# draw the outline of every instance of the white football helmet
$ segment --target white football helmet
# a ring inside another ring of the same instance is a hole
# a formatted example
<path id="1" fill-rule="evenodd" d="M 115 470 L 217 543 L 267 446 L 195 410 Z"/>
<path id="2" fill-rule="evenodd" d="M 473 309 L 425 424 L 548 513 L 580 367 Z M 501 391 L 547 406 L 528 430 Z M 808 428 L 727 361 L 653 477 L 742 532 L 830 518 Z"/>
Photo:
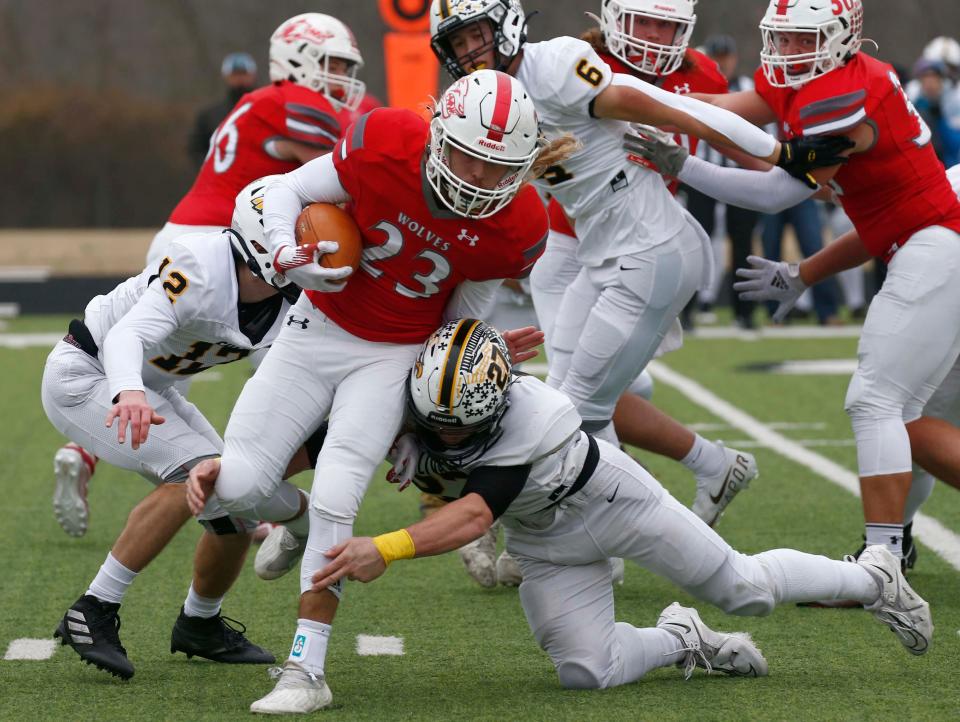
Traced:
<path id="1" fill-rule="evenodd" d="M 491 216 L 507 205 L 517 194 L 542 146 L 537 114 L 532 101 L 518 80 L 502 72 L 491 70 L 480 70 L 460 79 L 447 89 L 437 103 L 430 128 L 429 150 L 426 161 L 427 180 L 445 206 L 459 215 L 477 219 Z M 451 167 L 450 158 L 452 148 L 491 164 L 502 167 L 503 175 L 496 188 L 488 189 L 474 185 L 456 175 Z"/>
<path id="2" fill-rule="evenodd" d="M 504 71 L 520 51 L 526 40 L 526 28 L 527 20 L 519 0 L 432 0 L 430 10 L 431 48 L 452 78 L 460 78 L 467 74 L 462 65 L 470 66 L 475 58 L 493 48 L 495 59 L 494 69 Z M 489 21 L 492 32 L 491 43 L 463 58 L 458 58 L 450 46 L 449 38 L 452 33 L 479 20 Z"/>
<path id="3" fill-rule="evenodd" d="M 251 271 L 255 275 L 268 284 L 278 289 L 284 297 L 292 303 L 298 299 L 301 289 L 287 279 L 284 275 L 276 273 L 273 266 L 273 254 L 268 251 L 264 245 L 263 209 L 264 197 L 267 187 L 275 180 L 279 179 L 280 175 L 272 175 L 256 179 L 242 189 L 237 196 L 230 229 L 223 232 L 230 233 L 232 246 L 235 254 Z"/>
<path id="4" fill-rule="evenodd" d="M 810 81 L 844 65 L 860 50 L 862 41 L 863 9 L 861 0 L 835 0 L 829 3 L 822 0 L 771 0 L 760 27 L 762 36 L 761 64 L 767 81 L 774 87 L 799 87 Z M 789 33 L 817 35 L 815 50 L 807 53 L 784 55 L 780 54 L 778 42 L 781 36 Z"/>
<path id="5" fill-rule="evenodd" d="M 668 75 L 679 69 L 683 61 L 696 21 L 694 9 L 697 0 L 602 0 L 600 25 L 607 47 L 613 55 L 638 72 L 649 75 L 660 76 Z M 666 20 L 676 23 L 677 27 L 672 44 L 662 44 L 636 37 L 643 34 L 638 24 L 638 19 Z"/>
<path id="6" fill-rule="evenodd" d="M 462 460 L 481 453 L 499 438 L 501 432 L 500 421 L 508 406 L 507 391 L 512 379 L 512 366 L 506 342 L 494 328 L 477 319 L 459 319 L 445 324 L 432 334 L 423 345 L 408 378 L 407 395 L 408 409 L 419 439 L 432 453 L 439 454 L 450 460 Z"/>
<path id="7" fill-rule="evenodd" d="M 365 93 L 365 84 L 355 77 L 364 64 L 352 31 L 341 21 L 328 15 L 317 13 L 305 13 L 291 18 L 280 25 L 271 37 L 269 53 L 270 65 L 270 78 L 272 82 L 287 80 L 323 94 L 337 111 L 345 108 L 351 111 L 356 110 Z M 336 74 L 329 71 L 329 62 L 331 58 L 344 60 L 348 67 L 347 74 Z"/>
<path id="8" fill-rule="evenodd" d="M 960 42 L 953 38 L 944 36 L 939 36 L 930 41 L 924 48 L 923 53 L 923 57 L 928 60 L 943 62 L 954 72 L 960 67 Z"/>

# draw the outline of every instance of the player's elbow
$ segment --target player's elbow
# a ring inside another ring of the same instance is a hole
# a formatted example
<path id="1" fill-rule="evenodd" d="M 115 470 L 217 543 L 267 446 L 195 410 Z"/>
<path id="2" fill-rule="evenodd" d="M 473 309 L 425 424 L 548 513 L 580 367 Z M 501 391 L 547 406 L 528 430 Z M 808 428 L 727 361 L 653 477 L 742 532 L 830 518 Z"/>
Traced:
<path id="1" fill-rule="evenodd" d="M 465 499 L 469 502 L 466 506 L 462 528 L 464 534 L 468 536 L 470 540 L 474 540 L 482 536 L 493 524 L 494 516 L 492 511 L 485 500 L 478 494 L 469 494 Z"/>

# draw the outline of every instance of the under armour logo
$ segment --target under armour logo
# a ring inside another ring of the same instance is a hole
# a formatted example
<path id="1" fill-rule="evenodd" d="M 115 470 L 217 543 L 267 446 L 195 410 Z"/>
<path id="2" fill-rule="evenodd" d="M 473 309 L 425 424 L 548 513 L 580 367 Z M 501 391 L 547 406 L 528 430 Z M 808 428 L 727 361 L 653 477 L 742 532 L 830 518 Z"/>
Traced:
<path id="1" fill-rule="evenodd" d="M 688 94 L 692 91 L 689 83 L 685 83 L 682 85 L 674 85 L 674 92 L 678 94 Z"/>
<path id="2" fill-rule="evenodd" d="M 460 233 L 457 238 L 461 241 L 465 241 L 468 242 L 470 247 L 474 247 L 479 240 L 479 235 L 471 235 L 466 228 L 462 228 Z"/>
<path id="3" fill-rule="evenodd" d="M 297 323 L 302 329 L 306 329 L 310 321 L 310 318 L 306 318 L 298 319 L 294 314 L 290 314 L 287 318 L 286 326 L 291 326 Z"/>

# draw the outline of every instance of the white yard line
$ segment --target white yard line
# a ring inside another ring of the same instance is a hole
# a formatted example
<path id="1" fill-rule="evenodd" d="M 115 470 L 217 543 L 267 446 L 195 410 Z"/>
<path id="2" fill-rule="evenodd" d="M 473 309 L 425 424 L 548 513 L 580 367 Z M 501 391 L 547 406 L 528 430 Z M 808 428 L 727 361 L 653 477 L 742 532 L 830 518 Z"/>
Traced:
<path id="1" fill-rule="evenodd" d="M 858 338 L 862 330 L 860 325 L 848 325 L 846 326 L 808 326 L 764 327 L 757 330 L 746 330 L 733 326 L 699 327 L 689 334 L 696 339 L 737 339 L 751 341 L 765 339 L 816 339 L 839 338 Z"/>
<path id="2" fill-rule="evenodd" d="M 356 648 L 357 654 L 365 656 L 400 656 L 404 655 L 404 641 L 402 637 L 365 635 L 359 634 L 356 640 Z"/>
<path id="3" fill-rule="evenodd" d="M 64 331 L 57 333 L 6 333 L 0 334 L 0 348 L 21 349 L 36 347 L 41 347 L 52 348 L 57 342 L 63 338 L 66 332 Z"/>
<path id="4" fill-rule="evenodd" d="M 781 455 L 807 468 L 859 498 L 859 481 L 855 473 L 784 436 L 732 404 L 719 397 L 693 380 L 674 371 L 662 363 L 654 361 L 647 368 L 657 381 L 673 387 L 692 401 L 764 445 L 769 447 Z M 919 513 L 914 518 L 913 535 L 960 572 L 960 536 L 929 516 Z"/>
<path id="5" fill-rule="evenodd" d="M 49 659 L 54 653 L 56 649 L 57 640 L 49 639 L 35 639 L 24 638 L 10 641 L 3 659 L 8 661 L 15 660 L 42 660 Z"/>

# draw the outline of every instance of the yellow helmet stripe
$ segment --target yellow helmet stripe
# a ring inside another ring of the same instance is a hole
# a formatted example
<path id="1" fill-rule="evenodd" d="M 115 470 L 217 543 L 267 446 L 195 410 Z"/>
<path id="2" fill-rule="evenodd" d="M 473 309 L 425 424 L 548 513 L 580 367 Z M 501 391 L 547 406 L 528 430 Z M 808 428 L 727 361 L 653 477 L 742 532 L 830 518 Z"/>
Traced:
<path id="1" fill-rule="evenodd" d="M 441 19 L 447 19 L 450 15 L 449 0 L 441 0 L 440 5 L 440 11 Z"/>
<path id="2" fill-rule="evenodd" d="M 481 321 L 473 319 L 465 319 L 460 321 L 454 332 L 444 363 L 441 375 L 441 383 L 439 393 L 438 406 L 450 409 L 454 406 L 459 375 L 458 371 L 462 362 L 467 346 L 466 342 Z M 456 361 L 451 362 L 454 355 Z"/>

